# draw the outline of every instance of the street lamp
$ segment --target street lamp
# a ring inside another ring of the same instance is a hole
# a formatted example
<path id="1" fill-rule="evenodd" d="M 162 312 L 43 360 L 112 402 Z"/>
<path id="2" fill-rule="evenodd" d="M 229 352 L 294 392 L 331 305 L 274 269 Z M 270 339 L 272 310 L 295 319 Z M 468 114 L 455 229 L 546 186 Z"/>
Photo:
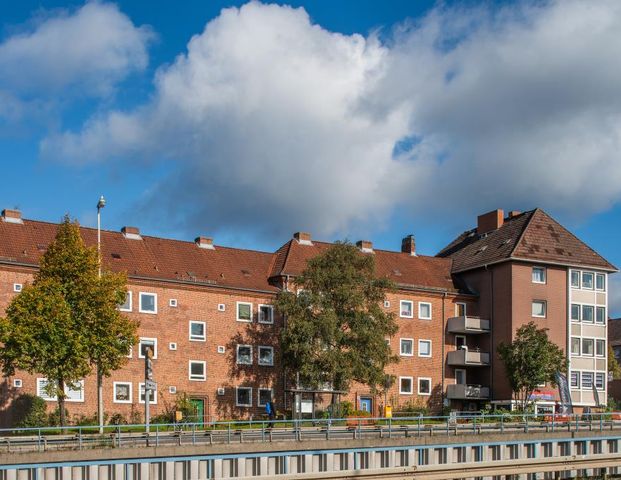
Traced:
<path id="1" fill-rule="evenodd" d="M 97 239 L 98 261 L 98 269 L 99 267 L 98 274 L 101 278 L 101 209 L 105 207 L 106 201 L 103 195 L 101 195 L 97 204 Z"/>

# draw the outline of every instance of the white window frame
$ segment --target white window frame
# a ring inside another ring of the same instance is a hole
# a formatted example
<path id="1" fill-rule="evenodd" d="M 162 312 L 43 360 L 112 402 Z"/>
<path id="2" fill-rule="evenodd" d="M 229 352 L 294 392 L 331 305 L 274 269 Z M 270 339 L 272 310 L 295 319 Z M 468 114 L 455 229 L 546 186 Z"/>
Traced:
<path id="1" fill-rule="evenodd" d="M 36 379 L 36 389 L 37 395 L 41 398 L 46 401 L 58 401 L 57 396 L 49 397 L 44 391 L 44 387 L 42 387 L 41 382 L 47 383 L 48 379 L 44 377 L 40 377 Z M 85 401 L 84 380 L 82 379 L 77 382 L 80 386 L 81 398 L 77 399 L 72 399 L 67 396 L 70 389 L 68 385 L 65 385 L 65 402 L 72 403 L 84 403 Z M 77 391 L 72 389 L 71 389 L 73 391 Z"/>
<path id="2" fill-rule="evenodd" d="M 273 366 L 274 364 L 274 347 L 272 346 L 258 346 L 258 364 L 261 366 Z M 271 351 L 271 362 L 269 363 L 262 363 L 261 360 L 261 351 L 262 349 L 266 349 Z"/>
<path id="3" fill-rule="evenodd" d="M 582 341 L 581 337 L 573 336 L 570 339 L 570 355 L 573 356 L 581 356 L 582 345 Z M 574 353 L 573 349 L 574 345 L 574 340 L 578 340 L 578 349 L 577 353 Z"/>
<path id="4" fill-rule="evenodd" d="M 426 396 L 430 396 L 431 395 L 432 387 L 432 382 L 430 377 L 418 377 L 418 395 Z M 429 391 L 430 392 L 426 393 L 421 392 L 421 381 L 428 381 L 429 383 Z"/>
<path id="5" fill-rule="evenodd" d="M 235 403 L 236 407 L 251 407 L 253 406 L 252 399 L 252 387 L 236 387 L 235 392 Z M 239 401 L 239 391 L 242 390 L 249 390 L 250 394 L 249 399 L 249 403 L 245 404 L 240 404 Z"/>
<path id="6" fill-rule="evenodd" d="M 570 270 L 570 288 L 576 289 L 580 289 L 581 287 L 581 272 L 578 270 Z M 578 286 L 573 285 L 573 276 L 574 272 L 577 276 L 578 282 Z"/>
<path id="7" fill-rule="evenodd" d="M 144 404 L 145 400 L 142 395 L 143 390 L 145 386 L 144 382 L 139 382 L 138 384 L 139 388 L 138 390 L 139 394 L 138 401 L 139 399 L 139 404 Z M 157 405 L 157 383 L 156 385 L 156 389 L 151 391 L 152 393 L 152 398 L 149 403 L 151 405 Z M 145 391 L 145 397 L 146 399 L 146 389 Z"/>
<path id="8" fill-rule="evenodd" d="M 400 318 L 414 318 L 414 302 L 409 300 L 400 300 L 400 302 L 399 307 L 400 305 L 399 314 Z M 404 315 L 403 312 L 404 314 L 403 305 L 405 304 L 409 304 L 410 306 L 410 315 Z"/>
<path id="9" fill-rule="evenodd" d="M 581 322 L 584 323 L 591 324 L 595 324 L 596 314 L 596 310 L 595 305 L 587 304 L 582 304 L 581 307 Z M 584 313 L 585 307 L 590 307 L 592 310 L 592 319 L 590 320 L 585 320 L 585 316 Z"/>
<path id="10" fill-rule="evenodd" d="M 262 324 L 273 324 L 274 322 L 274 317 L 273 306 L 268 304 L 259 304 L 258 307 L 258 322 Z M 265 307 L 269 309 L 269 320 L 262 319 L 262 313 L 260 308 Z M 251 316 L 252 318 L 252 313 Z"/>
<path id="11" fill-rule="evenodd" d="M 390 306 L 391 304 L 389 300 L 384 300 L 384 308 L 390 308 Z"/>
<path id="12" fill-rule="evenodd" d="M 217 352 L 220 354 L 224 354 L 226 349 L 225 350 L 225 346 L 218 346 L 217 348 Z"/>
<path id="13" fill-rule="evenodd" d="M 206 322 L 202 321 L 189 321 L 189 341 L 198 342 L 206 342 L 207 333 Z M 198 324 L 203 326 L 203 335 L 201 336 L 193 336 L 192 331 L 192 325 L 194 324 Z"/>
<path id="14" fill-rule="evenodd" d="M 237 301 L 236 304 L 236 320 L 239 322 L 252 323 L 253 319 L 253 303 L 249 302 L 243 302 Z M 239 309 L 240 305 L 249 305 L 250 307 L 250 319 L 240 319 L 239 316 Z"/>
<path id="15" fill-rule="evenodd" d="M 128 290 L 127 293 L 126 300 L 128 297 L 129 301 L 129 305 L 128 308 L 122 308 L 122 304 L 120 307 L 119 305 L 119 311 L 126 312 L 131 312 L 133 309 L 133 296 L 132 291 Z"/>
<path id="16" fill-rule="evenodd" d="M 539 284 L 546 284 L 547 282 L 547 271 L 546 267 L 538 266 L 533 266 L 532 269 L 531 275 L 531 279 L 532 283 Z M 541 270 L 543 273 L 543 281 L 539 281 L 534 279 L 535 270 Z"/>
<path id="17" fill-rule="evenodd" d="M 531 316 L 534 318 L 547 318 L 547 301 L 545 300 L 540 300 L 536 299 L 538 300 L 532 300 L 531 309 Z M 533 313 L 533 306 L 536 304 L 542 304 L 543 306 L 543 315 L 537 315 Z"/>
<path id="18" fill-rule="evenodd" d="M 217 310 L 221 312 L 225 312 L 226 310 L 226 305 L 224 304 L 218 304 L 217 309 Z"/>
<path id="19" fill-rule="evenodd" d="M 411 357 L 415 356 L 414 355 L 414 339 L 412 338 L 400 338 L 399 347 L 400 352 L 400 356 Z M 403 351 L 402 346 L 404 341 L 409 342 L 410 342 L 411 346 L 411 353 L 403 353 Z"/>
<path id="20" fill-rule="evenodd" d="M 169 394 L 175 394 L 177 393 L 177 389 L 176 386 L 171 385 L 168 390 L 169 392 Z"/>
<path id="21" fill-rule="evenodd" d="M 178 302 L 176 298 L 172 298 L 170 299 L 169 300 L 169 307 L 175 308 L 178 307 Z"/>
<path id="22" fill-rule="evenodd" d="M 178 350 L 177 349 L 177 343 L 175 342 L 170 342 L 169 345 L 169 350 L 174 351 Z"/>
<path id="23" fill-rule="evenodd" d="M 573 301 L 570 305 L 570 312 L 569 310 L 570 317 L 570 321 L 576 323 L 580 323 L 582 319 L 582 305 L 578 303 L 574 302 Z M 573 316 L 573 311 L 572 313 L 573 306 L 577 306 L 578 308 L 578 319 L 574 319 Z"/>
<path id="24" fill-rule="evenodd" d="M 153 314 L 154 315 L 158 313 L 158 297 L 157 293 L 147 292 L 141 292 L 143 291 L 139 292 L 139 313 Z M 154 305 L 155 311 L 145 310 L 142 307 L 142 299 L 143 295 L 146 296 L 153 296 L 154 298 Z"/>
<path id="25" fill-rule="evenodd" d="M 584 390 L 592 390 L 594 382 L 595 382 L 595 372 L 591 371 L 582 371 L 581 373 L 581 377 L 580 388 Z M 584 386 L 585 376 L 587 376 L 590 375 L 591 377 L 591 385 L 589 386 Z"/>
<path id="26" fill-rule="evenodd" d="M 413 395 L 414 390 L 413 389 L 413 377 L 411 376 L 400 376 L 399 379 L 399 394 L 404 395 Z M 410 382 L 410 391 L 403 391 L 402 388 L 402 380 L 409 380 Z"/>
<path id="27" fill-rule="evenodd" d="M 595 339 L 590 337 L 582 337 L 581 350 L 582 356 L 589 357 L 595 357 Z M 589 341 L 592 342 L 592 354 L 586 353 L 585 354 L 586 350 L 584 344 L 585 341 Z"/>
<path id="28" fill-rule="evenodd" d="M 581 387 L 581 371 L 577 370 L 571 370 L 570 373 L 569 380 L 568 378 L 570 389 L 579 390 Z M 576 374 L 576 383 L 574 386 L 572 383 L 572 374 Z"/>
<path id="29" fill-rule="evenodd" d="M 418 356 L 420 357 L 431 358 L 432 356 L 432 340 L 424 339 L 419 339 L 418 342 Z M 421 344 L 425 344 L 423 343 L 428 343 L 429 345 L 429 354 L 422 354 Z"/>
<path id="30" fill-rule="evenodd" d="M 273 399 L 274 394 L 272 388 L 258 388 L 257 391 L 257 406 L 260 407 L 265 407 L 266 403 L 261 403 L 261 392 L 268 391 L 270 392 L 270 399 Z"/>
<path id="31" fill-rule="evenodd" d="M 605 372 L 595 371 L 594 374 L 594 383 L 596 387 L 596 390 L 600 390 L 602 391 L 606 389 L 606 374 Z M 601 389 L 598 385 L 598 377 L 599 375 L 601 379 L 602 377 Z"/>
<path id="32" fill-rule="evenodd" d="M 594 351 L 595 357 L 601 358 L 605 358 L 607 355 L 606 356 L 607 350 L 606 339 L 600 338 L 594 338 Z M 603 345 L 602 354 L 598 354 L 597 351 L 597 347 L 598 343 L 602 343 L 603 341 Z"/>
<path id="33" fill-rule="evenodd" d="M 594 324 L 599 325 L 606 325 L 607 315 L 606 307 L 602 306 L 595 306 Z M 598 312 L 603 310 L 603 317 L 602 322 L 598 321 Z"/>
<path id="34" fill-rule="evenodd" d="M 133 400 L 133 386 L 132 382 L 122 381 L 116 381 L 114 382 L 113 383 L 113 403 L 126 404 L 131 404 Z M 117 397 L 117 393 L 116 391 L 117 385 L 129 385 L 129 400 L 118 400 Z"/>
<path id="35" fill-rule="evenodd" d="M 432 318 L 432 303 L 430 302 L 418 302 L 418 318 L 420 319 L 427 320 L 431 320 Z M 429 307 L 429 316 L 422 316 L 421 311 L 422 307 L 426 305 Z"/>
<path id="36" fill-rule="evenodd" d="M 13 291 L 17 293 L 21 292 L 23 288 L 23 284 L 19 283 L 14 283 L 13 286 Z"/>
<path id="37" fill-rule="evenodd" d="M 189 360 L 188 363 L 188 379 L 191 381 L 206 381 L 207 377 L 206 366 L 206 361 L 196 360 Z M 202 365 L 203 369 L 203 375 L 199 377 L 200 376 L 193 376 L 192 371 L 192 365 L 194 364 L 198 364 Z"/>
<path id="38" fill-rule="evenodd" d="M 467 316 L 467 303 L 465 302 L 456 302 L 455 305 L 455 314 L 456 316 L 460 316 L 459 313 L 459 307 L 462 306 L 463 306 L 463 310 L 464 314 L 463 316 Z"/>
<path id="39" fill-rule="evenodd" d="M 580 288 L 584 290 L 594 290 L 595 288 L 595 274 L 594 272 L 586 271 L 582 271 L 581 274 L 581 286 Z M 590 287 L 585 287 L 584 284 L 584 277 L 588 275 L 592 275 L 592 286 Z"/>
<path id="40" fill-rule="evenodd" d="M 23 387 L 23 383 L 22 379 L 16 378 L 14 379 L 13 380 L 13 387 L 16 388 L 21 388 Z"/>
<path id="41" fill-rule="evenodd" d="M 595 289 L 600 292 L 605 292 L 607 289 L 607 284 L 606 286 L 607 280 L 607 275 L 602 273 L 596 273 L 595 276 Z M 599 278 L 603 278 L 603 288 L 601 288 L 601 289 L 597 287 L 597 279 Z"/>
<path id="42" fill-rule="evenodd" d="M 158 341 L 157 338 L 141 337 L 139 338 L 138 347 L 139 347 L 138 352 L 138 358 L 143 359 L 146 357 L 142 354 L 142 348 L 141 348 L 143 341 L 150 342 L 154 343 L 153 344 L 153 355 L 152 359 L 157 359 L 158 348 L 157 345 Z"/>
<path id="43" fill-rule="evenodd" d="M 253 349 L 252 345 L 242 344 L 238 344 L 236 347 L 236 364 L 241 365 L 252 365 L 253 363 Z M 240 362 L 239 355 L 239 349 L 244 347 L 246 347 L 250 349 L 250 362 Z"/>

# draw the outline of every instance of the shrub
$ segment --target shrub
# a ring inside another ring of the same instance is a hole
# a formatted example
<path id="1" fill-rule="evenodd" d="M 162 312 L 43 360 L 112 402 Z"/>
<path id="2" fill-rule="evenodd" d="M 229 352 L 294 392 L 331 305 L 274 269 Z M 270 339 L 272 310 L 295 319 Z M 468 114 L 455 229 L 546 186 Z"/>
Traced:
<path id="1" fill-rule="evenodd" d="M 119 413 L 115 413 L 110 417 L 109 424 L 112 425 L 125 425 L 128 423 L 126 419 L 123 415 Z"/>
<path id="2" fill-rule="evenodd" d="M 48 422 L 47 405 L 43 399 L 37 396 L 29 394 L 22 394 L 15 399 L 12 405 L 12 407 L 16 413 L 14 420 L 14 426 L 18 428 L 29 428 L 47 426 Z"/>

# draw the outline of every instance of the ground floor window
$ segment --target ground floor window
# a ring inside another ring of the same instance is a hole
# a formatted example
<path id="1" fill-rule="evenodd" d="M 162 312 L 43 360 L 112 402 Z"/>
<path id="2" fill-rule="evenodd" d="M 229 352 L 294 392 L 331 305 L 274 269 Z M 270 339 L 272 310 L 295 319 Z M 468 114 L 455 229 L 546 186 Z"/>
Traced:
<path id="1" fill-rule="evenodd" d="M 132 403 L 132 382 L 114 382 L 113 386 L 114 394 L 114 403 Z"/>
<path id="2" fill-rule="evenodd" d="M 431 393 L 431 379 L 429 378 L 422 378 L 422 377 L 418 379 L 418 394 L 421 395 L 430 395 Z"/>
<path id="3" fill-rule="evenodd" d="M 400 394 L 412 394 L 413 392 L 413 378 L 411 377 L 399 377 Z"/>
<path id="4" fill-rule="evenodd" d="M 236 387 L 236 406 L 247 407 L 252 407 L 252 387 Z"/>
<path id="5" fill-rule="evenodd" d="M 140 395 L 139 403 L 145 403 L 145 387 L 144 383 L 139 383 L 139 387 Z M 150 390 L 149 393 L 149 403 L 152 404 L 157 404 L 157 396 L 156 394 L 157 388 L 154 390 Z"/>
<path id="6" fill-rule="evenodd" d="M 258 406 L 262 407 L 266 405 L 268 401 L 272 401 L 273 395 L 273 391 L 272 389 L 260 388 L 258 391 Z"/>
<path id="7" fill-rule="evenodd" d="M 65 385 L 64 392 L 65 390 L 65 398 L 66 402 L 84 402 L 84 380 L 81 380 L 73 385 Z M 47 401 L 57 401 L 57 395 L 50 395 L 48 388 L 48 380 L 45 378 L 37 378 L 37 395 Z"/>

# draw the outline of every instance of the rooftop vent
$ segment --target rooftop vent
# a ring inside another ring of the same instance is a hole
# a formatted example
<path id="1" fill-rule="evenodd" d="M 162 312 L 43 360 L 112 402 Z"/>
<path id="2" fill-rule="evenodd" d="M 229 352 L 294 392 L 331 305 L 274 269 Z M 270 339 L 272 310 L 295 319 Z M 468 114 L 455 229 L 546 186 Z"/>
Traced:
<path id="1" fill-rule="evenodd" d="M 401 250 L 402 253 L 406 253 L 410 255 L 411 256 L 416 256 L 416 254 L 415 239 L 413 235 L 409 235 L 402 239 Z"/>
<path id="2" fill-rule="evenodd" d="M 23 224 L 23 222 L 20 210 L 12 209 L 5 209 L 1 211 L 2 220 L 8 223 L 12 223 Z"/>
<path id="3" fill-rule="evenodd" d="M 121 230 L 121 231 L 126 239 L 142 240 L 140 239 L 142 239 L 139 228 L 135 227 L 128 226 L 124 226 Z"/>
<path id="4" fill-rule="evenodd" d="M 513 210 L 511 212 L 510 210 L 508 217 L 511 219 L 516 217 L 520 215 L 521 213 L 521 211 Z"/>
<path id="5" fill-rule="evenodd" d="M 478 216 L 477 234 L 482 235 L 498 229 L 503 226 L 504 218 L 504 211 L 501 209 L 497 209 L 490 212 Z"/>
<path id="6" fill-rule="evenodd" d="M 311 236 L 311 234 L 307 232 L 297 232 L 293 234 L 293 238 L 300 244 L 303 245 L 312 245 Z"/>
<path id="7" fill-rule="evenodd" d="M 356 244 L 360 251 L 364 253 L 373 253 L 373 245 L 371 241 L 365 240 L 361 240 L 356 243 Z"/>
<path id="8" fill-rule="evenodd" d="M 195 238 L 195 242 L 198 247 L 200 248 L 213 250 L 215 248 L 213 244 L 213 238 L 209 237 L 200 236 Z"/>

